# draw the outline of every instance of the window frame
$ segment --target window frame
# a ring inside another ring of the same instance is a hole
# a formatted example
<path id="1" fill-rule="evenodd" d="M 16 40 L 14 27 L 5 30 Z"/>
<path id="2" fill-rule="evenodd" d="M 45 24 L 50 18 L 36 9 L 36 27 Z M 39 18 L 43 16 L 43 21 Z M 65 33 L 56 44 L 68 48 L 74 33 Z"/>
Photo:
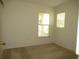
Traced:
<path id="1" fill-rule="evenodd" d="M 65 24 L 66 16 L 66 12 L 65 11 L 63 12 L 56 13 L 56 28 L 63 28 L 61 29 L 65 28 Z M 64 13 L 64 17 L 63 24 L 64 22 L 63 26 L 58 26 L 58 21 L 61 21 L 57 19 L 59 13 L 61 15 L 63 13 Z"/>
<path id="2" fill-rule="evenodd" d="M 50 13 L 48 13 L 40 12 L 38 15 L 38 37 L 43 38 L 41 37 L 45 37 L 45 38 L 50 36 L 50 33 L 49 35 L 50 31 L 50 25 L 49 27 L 50 23 Z M 40 13 L 44 14 L 48 14 L 49 16 L 49 24 L 43 24 L 39 23 L 39 15 Z M 39 35 L 39 26 L 48 26 L 48 35 Z"/>

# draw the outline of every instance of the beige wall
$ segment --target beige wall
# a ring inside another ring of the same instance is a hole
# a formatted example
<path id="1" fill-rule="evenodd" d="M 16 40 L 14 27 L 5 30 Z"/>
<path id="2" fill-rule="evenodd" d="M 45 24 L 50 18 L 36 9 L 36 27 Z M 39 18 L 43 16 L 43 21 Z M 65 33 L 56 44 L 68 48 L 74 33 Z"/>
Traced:
<path id="1" fill-rule="evenodd" d="M 1 36 L 1 25 L 2 15 L 2 11 L 3 7 L 0 3 L 0 41 L 2 41 Z"/>
<path id="2" fill-rule="evenodd" d="M 63 4 L 56 7 L 55 8 L 55 14 L 62 12 L 64 12 L 65 10 L 66 16 L 65 23 L 65 27 L 61 29 L 59 28 L 57 28 L 55 27 L 54 32 L 55 33 L 54 36 L 55 37 L 54 40 L 55 43 L 60 45 L 66 48 L 73 50 L 75 50 L 76 46 L 76 36 L 77 32 L 76 34 L 77 30 L 76 32 L 77 28 L 77 24 L 78 16 L 78 12 L 77 5 L 75 3 L 69 2 L 64 4 Z M 55 20 L 55 26 L 56 26 L 56 19 Z M 55 17 L 56 18 L 56 14 Z"/>
<path id="3" fill-rule="evenodd" d="M 51 17 L 50 19 L 51 19 L 50 21 L 53 22 L 52 20 L 52 13 L 51 9 L 47 7 L 39 6 L 38 6 L 34 4 L 28 3 L 24 1 L 20 0 L 22 1 L 18 0 L 10 0 L 12 1 L 8 1 L 4 7 L 3 11 L 2 20 L 2 40 L 6 42 L 6 46 L 4 47 L 9 48 L 23 47 L 26 46 L 37 45 L 41 44 L 50 43 L 52 42 L 52 39 L 50 37 L 42 38 L 38 38 L 38 34 L 37 36 L 38 30 L 37 32 L 38 28 L 37 26 L 38 24 L 38 14 L 39 12 L 43 12 L 50 13 Z M 51 23 L 50 25 L 50 30 L 54 28 L 51 27 L 53 24 Z M 51 34 L 50 32 L 50 36 L 53 36 Z"/>

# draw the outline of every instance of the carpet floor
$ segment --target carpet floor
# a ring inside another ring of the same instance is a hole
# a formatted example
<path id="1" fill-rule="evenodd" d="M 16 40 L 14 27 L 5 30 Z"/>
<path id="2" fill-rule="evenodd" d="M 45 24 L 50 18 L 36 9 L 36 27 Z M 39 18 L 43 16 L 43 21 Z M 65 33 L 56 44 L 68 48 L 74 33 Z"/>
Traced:
<path id="1" fill-rule="evenodd" d="M 76 55 L 72 52 L 61 47 L 55 44 L 43 44 L 45 45 L 33 46 L 27 47 L 17 48 L 4 50 L 3 55 L 3 57 L 1 58 L 6 59 L 76 59 Z"/>

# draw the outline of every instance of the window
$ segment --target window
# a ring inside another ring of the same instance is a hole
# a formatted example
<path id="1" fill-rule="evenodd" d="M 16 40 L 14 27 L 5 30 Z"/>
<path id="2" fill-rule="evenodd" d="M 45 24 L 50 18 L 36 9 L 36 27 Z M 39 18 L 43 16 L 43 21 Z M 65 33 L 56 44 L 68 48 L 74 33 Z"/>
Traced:
<path id="1" fill-rule="evenodd" d="M 77 36 L 76 47 L 76 54 L 79 55 L 79 17 L 78 19 L 78 25 L 77 32 Z"/>
<path id="2" fill-rule="evenodd" d="M 41 37 L 45 37 L 49 36 L 49 14 L 45 13 L 39 13 L 38 18 L 39 18 L 38 21 L 38 36 Z"/>
<path id="3" fill-rule="evenodd" d="M 64 28 L 65 24 L 65 12 L 57 14 L 57 20 L 56 27 L 60 28 Z"/>

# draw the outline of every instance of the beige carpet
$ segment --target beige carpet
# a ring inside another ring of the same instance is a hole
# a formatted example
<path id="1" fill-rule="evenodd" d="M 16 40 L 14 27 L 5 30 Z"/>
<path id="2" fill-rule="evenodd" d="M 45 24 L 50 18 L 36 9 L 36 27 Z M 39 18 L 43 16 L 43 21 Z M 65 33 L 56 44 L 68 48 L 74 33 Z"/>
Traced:
<path id="1" fill-rule="evenodd" d="M 3 53 L 3 59 L 76 59 L 76 55 L 73 53 L 69 51 L 64 49 L 64 48 L 61 47 L 56 45 L 57 44 L 47 44 L 43 45 L 35 46 L 28 47 L 18 48 L 5 50 Z"/>

